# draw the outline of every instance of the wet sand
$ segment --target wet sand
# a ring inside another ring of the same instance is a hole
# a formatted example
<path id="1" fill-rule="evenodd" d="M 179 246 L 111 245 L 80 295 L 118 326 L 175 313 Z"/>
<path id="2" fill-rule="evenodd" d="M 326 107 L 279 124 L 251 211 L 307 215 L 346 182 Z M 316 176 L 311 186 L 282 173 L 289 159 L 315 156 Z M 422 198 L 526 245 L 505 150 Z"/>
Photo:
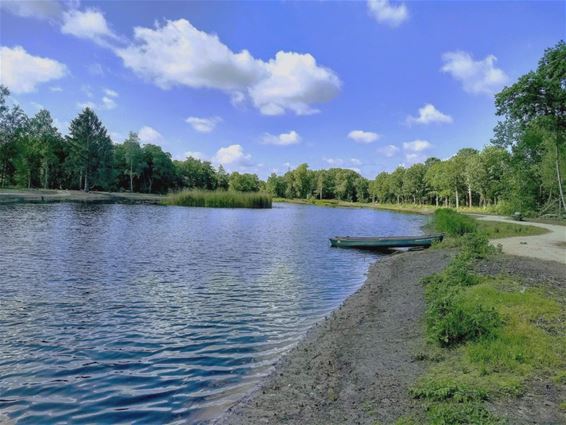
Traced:
<path id="1" fill-rule="evenodd" d="M 424 332 L 422 317 L 425 308 L 424 295 L 421 279 L 444 268 L 456 253 L 446 250 L 428 250 L 394 255 L 379 260 L 370 267 L 365 284 L 326 319 L 312 329 L 301 343 L 279 362 L 270 378 L 252 394 L 233 407 L 215 423 L 226 424 L 362 424 L 389 423 L 411 411 L 415 403 L 408 396 L 408 388 L 426 368 L 427 362 L 413 360 L 423 342 Z"/>

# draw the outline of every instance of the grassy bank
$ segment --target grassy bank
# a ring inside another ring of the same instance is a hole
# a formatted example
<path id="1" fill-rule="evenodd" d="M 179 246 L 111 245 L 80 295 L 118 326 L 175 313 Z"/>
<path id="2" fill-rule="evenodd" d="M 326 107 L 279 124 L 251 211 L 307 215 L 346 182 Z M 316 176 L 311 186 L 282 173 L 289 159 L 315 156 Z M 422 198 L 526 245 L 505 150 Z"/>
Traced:
<path id="1" fill-rule="evenodd" d="M 164 205 L 172 205 L 198 207 L 225 208 L 272 208 L 272 200 L 271 195 L 265 193 L 249 192 L 187 190 L 168 195 L 164 201 Z"/>
<path id="2" fill-rule="evenodd" d="M 566 299 L 564 292 L 549 294 L 541 284 L 526 288 L 513 278 L 480 276 L 474 272 L 474 265 L 477 261 L 497 255 L 496 249 L 489 245 L 486 231 L 493 233 L 493 228 L 450 210 L 438 210 L 433 219 L 434 230 L 447 233 L 447 244 L 459 246 L 459 253 L 450 265 L 442 272 L 425 279 L 427 347 L 416 358 L 431 360 L 433 364 L 426 373 L 411 389 L 412 396 L 420 402 L 429 424 L 499 424 L 505 422 L 486 408 L 486 401 L 513 399 L 524 392 L 528 381 L 536 377 L 565 384 L 566 380 L 565 368 L 566 348 L 564 306 Z M 398 423 L 419 423 L 422 419 L 402 418 Z M 505 229 L 503 233 L 511 233 L 511 229 Z"/>

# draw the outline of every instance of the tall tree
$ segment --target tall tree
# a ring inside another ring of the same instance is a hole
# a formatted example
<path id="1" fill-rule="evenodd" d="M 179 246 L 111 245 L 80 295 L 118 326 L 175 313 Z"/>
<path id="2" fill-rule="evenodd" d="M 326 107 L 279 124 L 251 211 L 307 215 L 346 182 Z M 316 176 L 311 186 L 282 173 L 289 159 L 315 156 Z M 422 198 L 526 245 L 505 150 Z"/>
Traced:
<path id="1" fill-rule="evenodd" d="M 69 129 L 68 141 L 71 146 L 71 159 L 78 168 L 81 185 L 84 191 L 88 191 L 93 187 L 98 186 L 103 188 L 108 186 L 112 168 L 112 143 L 107 131 L 92 109 L 86 107 L 71 123 Z"/>
<path id="2" fill-rule="evenodd" d="M 561 171 L 562 165 L 561 157 L 563 156 L 566 142 L 566 44 L 563 40 L 555 46 L 546 50 L 535 71 L 530 72 L 523 76 L 513 85 L 505 88 L 496 95 L 496 102 L 497 114 L 512 122 L 506 128 L 518 127 L 523 130 L 534 125 L 544 128 L 552 139 L 554 147 L 554 154 L 555 172 L 560 204 L 566 209 Z M 517 143 L 518 139 L 511 142 Z"/>

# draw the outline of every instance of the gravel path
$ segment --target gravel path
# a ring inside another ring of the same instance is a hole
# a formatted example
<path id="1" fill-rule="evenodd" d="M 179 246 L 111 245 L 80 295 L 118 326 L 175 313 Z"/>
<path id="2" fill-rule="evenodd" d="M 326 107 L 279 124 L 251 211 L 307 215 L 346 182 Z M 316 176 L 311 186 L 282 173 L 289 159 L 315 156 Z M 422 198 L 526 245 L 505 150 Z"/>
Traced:
<path id="1" fill-rule="evenodd" d="M 483 220 L 502 222 L 524 225 L 531 225 L 547 229 L 550 232 L 540 235 L 512 237 L 501 239 L 495 239 L 491 241 L 494 245 L 501 244 L 504 253 L 513 255 L 556 261 L 566 265 L 566 226 L 554 225 L 550 224 L 515 221 L 511 219 L 498 216 L 481 215 L 473 217 Z"/>
<path id="2" fill-rule="evenodd" d="M 216 423 L 249 425 L 260 424 L 362 424 L 389 423 L 410 411 L 414 403 L 408 396 L 408 387 L 424 370 L 427 362 L 413 361 L 413 356 L 423 342 L 424 329 L 421 322 L 425 306 L 421 279 L 444 268 L 453 256 L 453 252 L 445 250 L 428 250 L 394 255 L 378 260 L 369 270 L 366 283 L 326 320 L 312 329 L 301 343 L 277 365 L 270 379 L 253 394 L 236 405 Z"/>

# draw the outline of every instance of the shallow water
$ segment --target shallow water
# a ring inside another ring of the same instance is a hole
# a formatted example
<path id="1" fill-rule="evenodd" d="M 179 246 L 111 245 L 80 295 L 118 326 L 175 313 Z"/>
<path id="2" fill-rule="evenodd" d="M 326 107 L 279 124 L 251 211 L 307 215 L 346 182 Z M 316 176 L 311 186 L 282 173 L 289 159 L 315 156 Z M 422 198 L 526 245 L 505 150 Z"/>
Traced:
<path id="1" fill-rule="evenodd" d="M 382 211 L 275 204 L 272 210 L 241 210 L 127 205 L 52 204 L 48 205 L 0 205 L 0 417 L 16 423 L 197 423 L 217 416 L 260 381 L 284 352 L 288 351 L 314 322 L 332 310 L 363 283 L 367 267 L 378 255 L 368 252 L 330 248 L 327 237 L 335 235 L 384 235 L 420 233 L 423 217 Z"/>

